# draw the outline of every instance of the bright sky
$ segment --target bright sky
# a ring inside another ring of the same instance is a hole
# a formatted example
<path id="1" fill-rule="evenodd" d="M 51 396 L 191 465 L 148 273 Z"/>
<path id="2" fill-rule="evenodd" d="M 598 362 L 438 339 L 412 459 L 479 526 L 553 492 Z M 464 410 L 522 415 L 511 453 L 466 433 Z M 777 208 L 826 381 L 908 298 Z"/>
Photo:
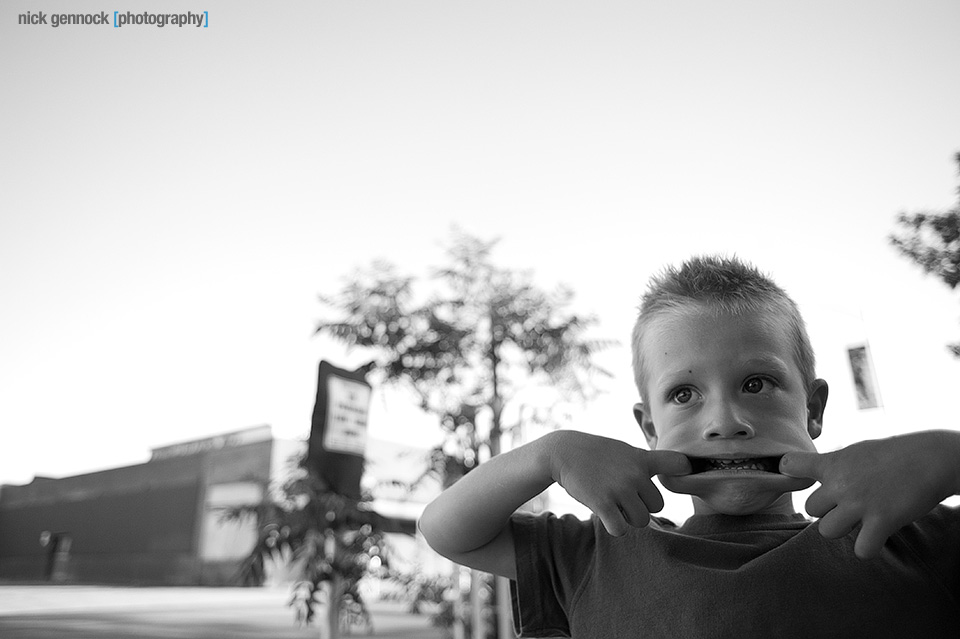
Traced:
<path id="1" fill-rule="evenodd" d="M 952 0 L 777 3 L 735 0 L 726 2 L 412 1 L 237 3 L 129 2 L 129 11 L 209 11 L 209 27 L 18 26 L 19 12 L 113 12 L 113 7 L 92 0 L 6 1 L 0 8 L 0 347 L 0 482 L 27 483 L 36 474 L 59 476 L 144 461 L 152 447 L 267 422 L 281 438 L 307 436 L 320 358 L 351 366 L 358 360 L 312 332 L 323 311 L 315 296 L 336 291 L 352 268 L 382 257 L 415 274 L 438 261 L 453 223 L 484 238 L 502 237 L 496 256 L 503 265 L 533 269 L 542 285 L 569 284 L 576 292 L 575 310 L 599 316 L 598 336 L 620 339 L 624 346 L 607 352 L 603 361 L 616 375 L 603 399 L 586 408 L 575 427 L 641 441 L 630 415 L 634 398 L 626 346 L 635 307 L 650 273 L 697 252 L 734 252 L 775 275 L 807 312 L 822 371 L 834 388 L 827 414 L 828 447 L 890 430 L 959 426 L 950 399 L 960 385 L 960 362 L 949 359 L 942 345 L 960 338 L 958 298 L 897 255 L 887 242 L 897 212 L 947 208 L 956 202 L 955 152 L 960 150 L 960 5 Z M 885 407 L 877 419 L 854 410 L 844 347 L 868 338 L 874 351 Z M 377 394 L 370 427 L 374 437 L 409 442 L 435 440 L 437 428 L 406 408 L 402 397 Z"/>

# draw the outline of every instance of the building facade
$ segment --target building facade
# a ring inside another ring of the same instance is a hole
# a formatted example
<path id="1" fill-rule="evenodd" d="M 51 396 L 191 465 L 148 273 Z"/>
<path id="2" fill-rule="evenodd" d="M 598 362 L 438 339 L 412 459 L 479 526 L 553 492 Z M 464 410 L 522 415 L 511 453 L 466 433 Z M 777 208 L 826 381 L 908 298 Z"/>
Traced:
<path id="1" fill-rule="evenodd" d="M 258 541 L 258 523 L 253 515 L 239 518 L 224 517 L 228 511 L 259 504 L 273 485 L 282 481 L 305 451 L 305 442 L 272 438 L 270 426 L 261 426 L 152 449 L 149 462 L 63 478 L 36 477 L 30 484 L 0 486 L 0 581 L 161 585 L 238 585 L 240 565 Z M 399 533 L 390 535 L 403 560 L 420 567 L 438 560 L 414 533 L 414 523 L 426 503 L 440 490 L 433 484 L 413 491 L 398 489 L 395 483 L 410 481 L 423 472 L 427 451 L 403 445 L 370 440 L 367 447 L 364 486 L 374 494 L 373 508 Z"/>
<path id="2" fill-rule="evenodd" d="M 240 562 L 256 541 L 257 530 L 254 518 L 224 519 L 225 508 L 259 504 L 282 461 L 284 442 L 273 439 L 268 425 L 152 450 L 151 460 L 142 464 L 58 479 L 36 477 L 30 484 L 19 486 L 4 485 L 0 491 L 0 580 L 183 585 L 213 585 L 233 582 Z"/>

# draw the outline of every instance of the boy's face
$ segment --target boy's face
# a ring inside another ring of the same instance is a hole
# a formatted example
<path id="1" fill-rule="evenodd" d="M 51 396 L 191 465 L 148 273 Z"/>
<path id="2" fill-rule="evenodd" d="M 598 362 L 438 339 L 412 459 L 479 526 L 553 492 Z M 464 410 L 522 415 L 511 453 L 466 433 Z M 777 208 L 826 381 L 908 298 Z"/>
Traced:
<path id="1" fill-rule="evenodd" d="M 697 514 L 725 513 L 734 515 L 794 512 L 790 492 L 808 487 L 813 481 L 778 474 L 779 458 L 789 451 L 816 451 L 812 440 L 819 435 L 828 391 L 825 381 L 817 379 L 809 393 L 804 386 L 784 319 L 776 314 L 751 312 L 740 315 L 716 314 L 701 307 L 693 306 L 653 319 L 642 341 L 647 401 L 635 407 L 635 413 L 651 448 L 679 451 L 691 458 L 692 474 L 659 479 L 668 490 L 692 495 Z"/>

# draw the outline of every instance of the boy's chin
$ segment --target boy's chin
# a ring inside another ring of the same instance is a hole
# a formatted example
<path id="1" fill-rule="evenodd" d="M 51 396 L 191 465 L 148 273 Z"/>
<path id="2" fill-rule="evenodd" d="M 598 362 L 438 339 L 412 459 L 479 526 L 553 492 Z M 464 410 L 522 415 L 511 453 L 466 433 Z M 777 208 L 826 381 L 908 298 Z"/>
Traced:
<path id="1" fill-rule="evenodd" d="M 693 475 L 675 476 L 661 476 L 660 480 L 664 487 L 672 492 L 690 495 L 697 498 L 712 511 L 718 514 L 737 515 L 745 515 L 761 513 L 776 506 L 779 511 L 778 501 L 787 493 L 807 488 L 813 484 L 813 480 L 794 478 L 775 473 L 761 472 L 742 472 L 718 471 Z"/>

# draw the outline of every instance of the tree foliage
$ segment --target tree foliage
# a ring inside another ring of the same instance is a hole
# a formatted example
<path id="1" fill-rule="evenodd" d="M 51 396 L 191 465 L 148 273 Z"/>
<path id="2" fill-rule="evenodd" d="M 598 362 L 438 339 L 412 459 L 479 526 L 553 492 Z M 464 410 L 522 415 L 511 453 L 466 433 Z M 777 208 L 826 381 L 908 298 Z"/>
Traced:
<path id="1" fill-rule="evenodd" d="M 413 391 L 422 409 L 437 416 L 447 436 L 447 445 L 435 451 L 433 468 L 448 484 L 475 464 L 479 446 L 488 445 L 493 455 L 499 451 L 499 437 L 505 430 L 502 420 L 503 409 L 525 385 L 538 383 L 550 386 L 567 398 L 587 399 L 596 392 L 596 375 L 610 375 L 594 363 L 594 355 L 613 342 L 586 337 L 596 319 L 567 311 L 574 294 L 565 286 L 546 292 L 535 284 L 531 273 L 497 267 L 491 257 L 496 240 L 487 241 L 455 231 L 447 250 L 447 263 L 431 272 L 427 290 L 415 290 L 416 278 L 398 273 L 394 266 L 382 260 L 356 272 L 337 295 L 320 297 L 337 318 L 318 322 L 317 332 L 329 335 L 350 347 L 368 347 L 376 358 L 374 371 L 382 383 L 403 385 Z M 491 425 L 489 438 L 479 439 L 477 419 L 484 410 Z"/>
<path id="2" fill-rule="evenodd" d="M 301 458 L 293 475 L 257 506 L 236 508 L 225 513 L 226 517 L 236 519 L 254 516 L 260 528 L 259 540 L 240 568 L 239 580 L 246 585 L 261 585 L 267 581 L 270 569 L 288 571 L 293 583 L 290 604 L 299 623 L 312 624 L 324 600 L 332 596 L 337 603 L 330 622 L 339 625 L 345 621 L 370 621 L 359 588 L 360 581 L 374 566 L 388 568 L 389 563 L 379 519 L 369 508 L 370 494 L 358 502 L 333 493 Z"/>
<path id="3" fill-rule="evenodd" d="M 891 234 L 890 241 L 897 250 L 922 268 L 926 273 L 935 275 L 954 291 L 960 282 L 960 200 L 958 205 L 949 210 L 938 212 L 921 212 L 908 215 L 903 213 L 898 216 L 896 222 L 899 228 L 899 234 Z M 947 345 L 954 356 L 960 357 L 960 343 Z M 955 159 L 960 169 L 960 153 L 956 153 Z"/>

